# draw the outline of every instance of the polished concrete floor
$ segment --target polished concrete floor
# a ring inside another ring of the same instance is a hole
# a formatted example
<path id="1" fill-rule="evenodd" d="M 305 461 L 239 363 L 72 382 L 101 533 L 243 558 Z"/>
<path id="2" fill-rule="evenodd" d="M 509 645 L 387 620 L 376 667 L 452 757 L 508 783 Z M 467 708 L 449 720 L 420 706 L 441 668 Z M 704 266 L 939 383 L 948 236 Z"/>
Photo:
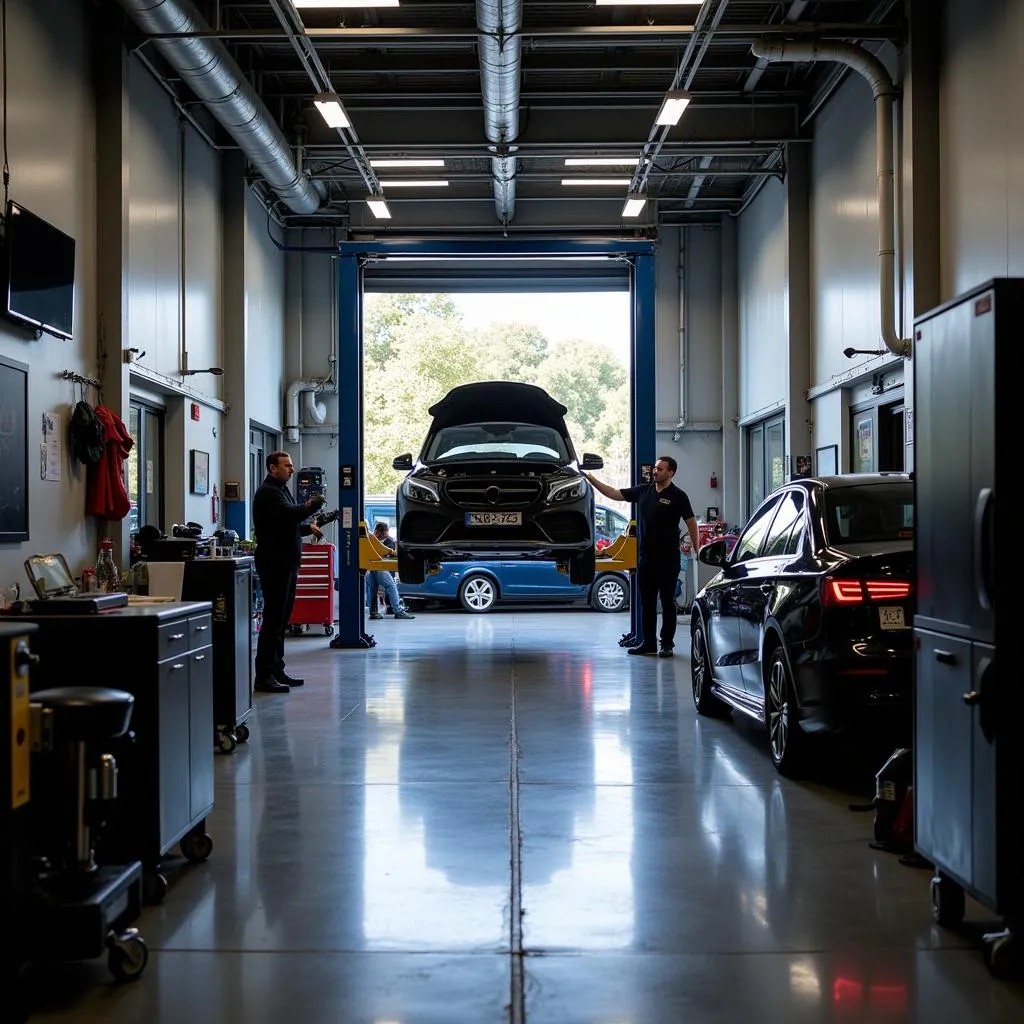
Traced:
<path id="1" fill-rule="evenodd" d="M 531 611 L 419 613 L 414 621 L 372 623 L 379 645 L 369 652 L 331 651 L 322 636 L 289 640 L 289 670 L 308 680 L 300 691 L 258 697 L 249 745 L 217 760 L 216 809 L 208 824 L 217 847 L 208 863 L 181 870 L 162 906 L 147 909 L 139 922 L 152 954 L 141 980 L 117 989 L 101 963 L 36 972 L 40 1022 L 310 1024 L 642 1024 L 855 1021 L 1024 1021 L 1024 987 L 992 980 L 975 943 L 989 915 L 971 903 L 964 930 L 945 932 L 931 923 L 927 870 L 902 866 L 896 856 L 870 849 L 871 814 L 853 814 L 847 805 L 871 796 L 873 764 L 835 751 L 823 782 L 788 782 L 772 770 L 760 729 L 741 721 L 698 719 L 693 711 L 687 658 L 628 657 L 616 642 L 629 627 L 629 615 Z"/>

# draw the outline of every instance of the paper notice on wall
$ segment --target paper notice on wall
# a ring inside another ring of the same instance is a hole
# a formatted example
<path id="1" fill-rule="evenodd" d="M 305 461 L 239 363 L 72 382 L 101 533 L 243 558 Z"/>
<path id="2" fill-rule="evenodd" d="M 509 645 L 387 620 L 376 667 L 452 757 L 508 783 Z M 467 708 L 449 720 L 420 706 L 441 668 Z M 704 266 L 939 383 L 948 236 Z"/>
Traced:
<path id="1" fill-rule="evenodd" d="M 40 467 L 41 479 L 58 482 L 61 480 L 61 470 L 62 450 L 60 441 L 49 441 L 40 445 L 40 456 L 41 460 Z"/>
<path id="2" fill-rule="evenodd" d="M 59 482 L 61 478 L 62 455 L 61 418 L 60 414 L 45 411 L 42 415 L 42 430 L 43 442 L 40 447 L 40 475 L 43 480 Z"/>

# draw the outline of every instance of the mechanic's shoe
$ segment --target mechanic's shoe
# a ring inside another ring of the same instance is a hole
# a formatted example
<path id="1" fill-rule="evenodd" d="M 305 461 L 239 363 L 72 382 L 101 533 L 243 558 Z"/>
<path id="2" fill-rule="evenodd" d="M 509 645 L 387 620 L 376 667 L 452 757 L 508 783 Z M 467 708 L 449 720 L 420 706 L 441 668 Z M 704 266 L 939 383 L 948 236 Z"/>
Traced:
<path id="1" fill-rule="evenodd" d="M 665 658 L 672 657 L 674 653 L 674 648 L 670 646 L 667 647 L 663 645 L 660 649 L 658 653 L 658 657 Z"/>
<path id="2" fill-rule="evenodd" d="M 653 655 L 657 654 L 657 648 L 643 645 L 629 648 L 627 652 L 630 655 Z"/>
<path id="3" fill-rule="evenodd" d="M 290 692 L 290 687 L 272 678 L 268 679 L 256 680 L 254 684 L 254 690 L 258 692 L 269 693 L 286 693 Z"/>
<path id="4" fill-rule="evenodd" d="M 394 613 L 394 619 L 414 619 L 416 616 L 404 609 L 400 609 Z"/>
<path id="5" fill-rule="evenodd" d="M 369 615 L 369 619 L 374 620 L 379 620 L 384 617 L 379 612 L 371 612 Z"/>
<path id="6" fill-rule="evenodd" d="M 299 687 L 304 685 L 304 679 L 290 677 L 285 672 L 281 671 L 275 673 L 274 678 L 276 681 L 289 687 Z"/>

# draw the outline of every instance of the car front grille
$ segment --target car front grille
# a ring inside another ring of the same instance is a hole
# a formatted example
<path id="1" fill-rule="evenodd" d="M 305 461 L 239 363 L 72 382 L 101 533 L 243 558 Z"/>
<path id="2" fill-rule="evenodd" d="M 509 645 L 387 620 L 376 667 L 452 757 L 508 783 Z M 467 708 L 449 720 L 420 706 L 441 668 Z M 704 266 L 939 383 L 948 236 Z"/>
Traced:
<path id="1" fill-rule="evenodd" d="M 456 507 L 468 510 L 487 509 L 513 510 L 527 508 L 537 500 L 541 493 L 542 484 L 540 480 L 516 477 L 512 478 L 483 477 L 479 478 L 462 478 L 450 480 L 445 484 L 444 493 L 447 500 Z"/>
<path id="2" fill-rule="evenodd" d="M 561 544 L 569 544 L 580 541 L 590 535 L 586 519 L 580 512 L 568 511 L 556 511 L 545 514 L 541 517 L 541 525 L 552 543 Z"/>

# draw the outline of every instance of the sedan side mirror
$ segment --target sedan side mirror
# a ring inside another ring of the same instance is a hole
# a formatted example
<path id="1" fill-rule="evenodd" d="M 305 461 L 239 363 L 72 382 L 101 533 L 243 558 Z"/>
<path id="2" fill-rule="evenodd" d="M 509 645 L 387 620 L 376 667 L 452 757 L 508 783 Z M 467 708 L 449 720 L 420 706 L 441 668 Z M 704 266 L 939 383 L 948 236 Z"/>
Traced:
<path id="1" fill-rule="evenodd" d="M 413 467 L 413 459 L 411 453 L 405 453 L 394 458 L 392 466 L 395 470 L 410 471 Z"/>
<path id="2" fill-rule="evenodd" d="M 582 458 L 581 467 L 583 471 L 590 471 L 603 469 L 604 463 L 602 457 L 591 453 L 584 453 Z"/>
<path id="3" fill-rule="evenodd" d="M 699 561 L 709 566 L 720 567 L 726 563 L 728 557 L 727 542 L 725 539 L 720 539 L 708 543 L 699 549 L 697 557 Z"/>

